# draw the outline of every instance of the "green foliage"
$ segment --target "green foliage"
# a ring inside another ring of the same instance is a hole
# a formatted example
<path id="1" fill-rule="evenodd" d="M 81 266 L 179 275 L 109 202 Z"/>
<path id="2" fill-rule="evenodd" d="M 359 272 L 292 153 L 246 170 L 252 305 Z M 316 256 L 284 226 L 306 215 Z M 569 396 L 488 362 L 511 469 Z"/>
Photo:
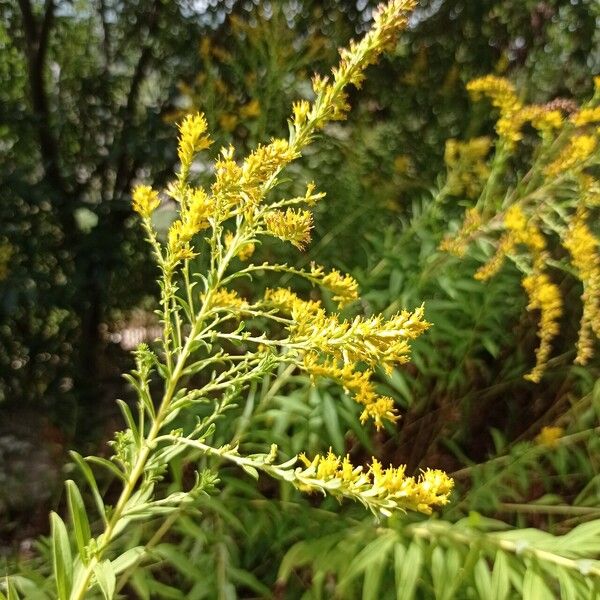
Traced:
<path id="1" fill-rule="evenodd" d="M 433 520 L 421 523 L 394 523 L 375 529 L 369 525 L 350 526 L 342 532 L 301 542 L 291 548 L 282 562 L 279 573 L 280 581 L 287 583 L 301 576 L 302 569 L 311 566 L 313 571 L 310 597 L 371 598 L 432 598 L 443 600 L 457 597 L 490 599 L 517 598 L 555 598 L 559 593 L 562 598 L 593 598 L 598 592 L 600 561 L 586 560 L 589 555 L 597 555 L 600 548 L 600 523 L 596 521 L 580 525 L 563 536 L 556 536 L 534 529 L 510 529 L 505 524 L 474 514 L 453 524 Z"/>
<path id="2" fill-rule="evenodd" d="M 298 183 L 310 175 L 329 198 L 316 207 L 315 242 L 298 259 L 290 250 L 288 262 L 301 269 L 314 260 L 352 272 L 362 289 L 360 311 L 366 315 L 425 305 L 431 331 L 414 342 L 412 365 L 376 376 L 377 392 L 393 397 L 403 419 L 374 435 L 360 424 L 358 405 L 331 382 L 316 383 L 284 364 L 244 387 L 243 406 L 229 408 L 205 442 L 217 448 L 234 439 L 247 452 L 265 455 L 274 441 L 283 455 L 349 452 L 356 463 L 373 453 L 414 473 L 427 464 L 451 471 L 458 485 L 453 502 L 439 520 L 400 518 L 377 523 L 354 508 L 316 494 L 307 499 L 289 486 L 250 480 L 255 464 L 226 465 L 222 456 L 206 457 L 200 449 L 160 457 L 171 462 L 152 492 L 171 500 L 163 505 L 141 494 L 109 556 L 91 568 L 98 597 L 182 598 L 287 597 L 443 598 L 596 597 L 598 561 L 598 363 L 571 367 L 580 290 L 568 275 L 561 283 L 566 315 L 543 386 L 523 382 L 536 348 L 536 319 L 527 314 L 518 271 L 510 266 L 486 284 L 471 279 L 478 265 L 489 256 L 490 245 L 481 241 L 460 261 L 436 250 L 446 234 L 456 232 L 467 200 L 435 201 L 442 182 L 444 141 L 492 130 L 493 119 L 487 106 L 470 106 L 464 82 L 488 72 L 507 74 L 530 102 L 543 102 L 558 96 L 580 101 L 591 94 L 591 73 L 597 72 L 597 2 L 448 1 L 423 4 L 392 56 L 372 70 L 346 126 L 328 125 L 325 138 L 297 164 L 278 188 L 283 198 L 305 193 Z M 324 71 L 338 48 L 365 25 L 370 4 L 304 1 L 293 11 L 233 2 L 233 23 L 218 10 L 198 18 L 185 3 L 121 4 L 101 1 L 99 14 L 58 2 L 44 66 L 52 137 L 62 143 L 55 153 L 44 153 L 39 116 L 29 89 L 30 68 L 20 12 L 0 3 L 1 143 L 12 150 L 0 159 L 5 199 L 0 210 L 0 264 L 9 255 L 8 270 L 0 282 L 2 393 L 6 399 L 40 401 L 65 431 L 76 431 L 70 408 L 88 399 L 77 421 L 106 419 L 95 401 L 99 390 L 141 402 L 120 404 L 129 433 L 117 436 L 113 446 L 116 460 L 72 454 L 79 470 L 69 476 L 60 517 L 53 515 L 51 541 L 36 545 L 36 559 L 9 561 L 7 573 L 20 573 L 0 584 L 5 597 L 55 598 L 51 566 L 67 562 L 68 547 L 84 561 L 97 550 L 90 542 L 112 519 L 115 495 L 157 410 L 149 399 L 162 390 L 146 380 L 164 376 L 164 366 L 141 360 L 124 390 L 112 380 L 127 359 L 97 336 L 97 325 L 123 317 L 148 293 L 155 272 L 129 215 L 129 185 L 142 176 L 163 185 L 177 156 L 170 140 L 174 115 L 198 108 L 219 131 L 218 141 L 246 149 L 286 132 L 285 120 L 292 98 L 309 95 L 311 67 Z M 209 413 L 200 398 L 171 425 L 189 431 Z M 274 285 L 276 273 L 259 280 L 238 281 L 243 297 Z M 563 428 L 555 446 L 534 441 L 545 425 Z M 256 249 L 257 261 L 272 260 L 277 247 L 267 241 Z M 194 485 L 211 493 L 178 503 Z M 210 180 L 204 161 L 198 161 L 200 181 Z M 175 211 L 160 211 L 164 232 Z M 189 391 L 206 383 L 202 376 L 190 379 Z M 32 2 L 38 25 L 44 21 L 40 6 Z M 218 491 L 207 467 L 219 469 Z M 303 289 L 312 300 L 318 296 L 308 281 Z M 324 291 L 323 302 L 331 312 L 337 310 Z M 60 78 L 53 78 L 50 64 L 60 65 Z M 283 275 L 283 286 L 292 284 L 292 272 Z"/>

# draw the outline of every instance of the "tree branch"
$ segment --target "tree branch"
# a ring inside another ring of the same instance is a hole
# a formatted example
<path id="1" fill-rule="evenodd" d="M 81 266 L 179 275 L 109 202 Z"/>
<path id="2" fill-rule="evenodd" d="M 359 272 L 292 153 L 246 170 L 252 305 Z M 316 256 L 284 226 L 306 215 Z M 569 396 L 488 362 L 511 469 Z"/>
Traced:
<path id="1" fill-rule="evenodd" d="M 28 66 L 28 75 L 32 107 L 37 128 L 37 133 L 41 155 L 47 180 L 62 196 L 66 195 L 67 188 L 60 171 L 58 157 L 58 147 L 51 128 L 49 104 L 44 73 L 49 38 L 54 19 L 54 0 L 47 0 L 41 24 L 39 24 L 33 12 L 30 0 L 18 0 L 25 34 L 26 51 Z"/>
<path id="2" fill-rule="evenodd" d="M 152 40 L 158 29 L 159 15 L 161 4 L 161 0 L 155 0 L 152 6 L 148 22 L 148 26 L 146 38 L 146 42 L 140 54 L 138 61 L 134 70 L 128 94 L 121 121 L 122 126 L 119 137 L 119 151 L 113 195 L 113 197 L 117 197 L 126 192 L 129 183 L 126 176 L 128 163 L 127 156 L 127 143 L 126 145 L 128 127 L 133 118 L 137 101 L 139 97 L 139 93 L 146 73 L 147 68 L 152 58 Z"/>

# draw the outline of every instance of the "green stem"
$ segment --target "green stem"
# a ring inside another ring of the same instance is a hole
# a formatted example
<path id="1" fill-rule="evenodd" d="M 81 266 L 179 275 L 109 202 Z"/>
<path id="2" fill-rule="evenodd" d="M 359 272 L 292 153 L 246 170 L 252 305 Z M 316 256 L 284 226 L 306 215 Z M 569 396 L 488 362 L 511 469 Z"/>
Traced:
<path id="1" fill-rule="evenodd" d="M 207 290 L 202 307 L 196 316 L 190 333 L 173 370 L 169 369 L 170 377 L 166 386 L 164 395 L 151 428 L 139 451 L 135 462 L 109 521 L 103 533 L 98 537 L 99 543 L 97 551 L 85 567 L 71 594 L 70 600 L 83 600 L 90 586 L 90 581 L 95 567 L 102 559 L 106 551 L 113 540 L 114 533 L 128 503 L 139 481 L 143 475 L 151 452 L 155 445 L 164 422 L 169 413 L 170 404 L 176 391 L 199 328 L 203 323 L 210 306 L 210 298 L 212 294 L 219 286 L 235 250 L 234 243 L 219 263 L 213 281 L 212 287 Z M 170 360 L 168 341 L 170 319 L 165 324 L 166 359 Z M 170 275 L 164 270 L 166 280 L 170 283 Z"/>

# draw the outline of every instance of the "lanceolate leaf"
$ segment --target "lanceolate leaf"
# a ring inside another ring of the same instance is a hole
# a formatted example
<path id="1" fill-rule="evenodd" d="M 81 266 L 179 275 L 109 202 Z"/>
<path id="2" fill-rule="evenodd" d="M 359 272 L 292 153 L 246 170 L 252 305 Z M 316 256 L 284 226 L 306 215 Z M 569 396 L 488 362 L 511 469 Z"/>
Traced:
<path id="1" fill-rule="evenodd" d="M 57 513 L 52 512 L 50 516 L 51 526 L 51 534 L 53 565 L 57 596 L 59 600 L 68 600 L 71 589 L 73 564 L 71 550 L 68 536 L 65 524 Z"/>
<path id="2" fill-rule="evenodd" d="M 109 560 L 105 560 L 94 566 L 94 573 L 97 583 L 101 590 L 105 600 L 112 600 L 114 595 L 116 583 L 116 577 L 111 563 Z"/>
<path id="3" fill-rule="evenodd" d="M 79 490 L 75 482 L 67 479 L 66 483 L 67 499 L 69 511 L 74 530 L 77 547 L 80 556 L 83 562 L 87 562 L 85 549 L 90 540 L 91 536 L 90 527 L 84 503 Z"/>

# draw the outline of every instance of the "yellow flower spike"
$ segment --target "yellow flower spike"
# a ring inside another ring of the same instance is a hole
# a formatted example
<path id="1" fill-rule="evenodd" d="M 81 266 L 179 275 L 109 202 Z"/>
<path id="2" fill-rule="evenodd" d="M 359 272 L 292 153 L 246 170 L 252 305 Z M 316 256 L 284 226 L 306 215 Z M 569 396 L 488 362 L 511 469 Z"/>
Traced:
<path id="1" fill-rule="evenodd" d="M 560 110 L 551 109 L 549 110 L 545 110 L 539 115 L 532 117 L 531 122 L 533 127 L 543 133 L 549 132 L 553 130 L 558 130 L 563 126 L 564 120 Z"/>
<path id="2" fill-rule="evenodd" d="M 310 353 L 304 356 L 303 367 L 312 378 L 323 377 L 331 379 L 342 385 L 347 392 L 352 395 L 355 401 L 364 407 L 360 420 L 363 424 L 371 418 L 378 430 L 383 427 L 383 420 L 394 422 L 399 418 L 396 412 L 395 404 L 393 398 L 377 396 L 371 378 L 373 374 L 372 370 L 357 371 L 356 365 L 350 364 L 338 365 L 335 360 L 331 359 L 319 362 L 317 355 Z"/>
<path id="3" fill-rule="evenodd" d="M 297 248 L 302 250 L 311 239 L 311 231 L 313 224 L 313 219 L 310 211 L 299 209 L 288 209 L 284 211 L 276 210 L 268 212 L 265 216 L 265 223 L 267 231 L 272 235 L 282 240 L 291 242 Z"/>
<path id="4" fill-rule="evenodd" d="M 132 209 L 145 219 L 149 218 L 160 204 L 160 200 L 158 196 L 158 192 L 152 189 L 152 187 L 145 185 L 139 185 L 134 188 L 132 195 Z"/>
<path id="5" fill-rule="evenodd" d="M 514 251 L 516 244 L 515 236 L 510 232 L 503 235 L 500 239 L 496 250 L 492 257 L 477 270 L 474 275 L 474 278 L 479 281 L 486 281 L 490 279 L 499 272 L 504 263 L 505 257 Z"/>
<path id="6" fill-rule="evenodd" d="M 410 352 L 409 341 L 421 335 L 430 325 L 424 318 L 424 307 L 420 307 L 411 312 L 403 311 L 386 320 L 379 316 L 366 318 L 357 317 L 352 321 L 340 321 L 336 315 L 327 315 L 322 311 L 306 314 L 302 311 L 302 307 L 294 305 L 292 311 L 293 324 L 290 328 L 290 337 L 296 342 L 306 345 L 309 350 L 323 353 L 338 361 L 357 363 L 361 362 L 370 368 L 380 364 L 384 368 L 407 362 Z"/>
<path id="7" fill-rule="evenodd" d="M 540 321 L 538 331 L 540 343 L 536 351 L 536 364 L 534 368 L 529 374 L 525 375 L 526 379 L 538 384 L 544 371 L 551 352 L 551 342 L 559 331 L 559 321 L 562 314 L 562 301 L 558 286 L 552 282 L 546 273 L 540 272 L 535 272 L 523 279 L 522 284 L 529 298 L 528 310 L 540 310 Z"/>
<path id="8" fill-rule="evenodd" d="M 406 476 L 404 465 L 383 469 L 381 463 L 373 457 L 370 465 L 365 469 L 360 466 L 354 466 L 347 455 L 343 458 L 337 456 L 330 450 L 326 457 L 318 455 L 311 462 L 304 454 L 298 457 L 303 466 L 295 469 L 293 482 L 300 490 L 326 491 L 339 498 L 346 497 L 360 502 L 374 512 L 388 516 L 395 511 L 414 510 L 430 515 L 434 507 L 446 505 L 453 487 L 453 480 L 440 470 L 428 470 L 423 472 L 417 480 L 413 477 Z"/>
<path id="9" fill-rule="evenodd" d="M 167 243 L 169 254 L 172 260 L 176 262 L 193 258 L 195 255 L 189 243 L 195 232 L 189 225 L 178 219 L 171 224 L 168 232 Z"/>
<path id="10" fill-rule="evenodd" d="M 222 113 L 218 118 L 219 126 L 222 130 L 228 133 L 234 131 L 239 121 L 237 115 L 229 113 Z"/>
<path id="11" fill-rule="evenodd" d="M 245 160 L 243 166 L 242 185 L 249 187 L 260 185 L 270 178 L 276 171 L 298 157 L 298 154 L 291 149 L 287 140 L 279 138 L 274 138 L 268 145 L 259 145 Z"/>
<path id="12" fill-rule="evenodd" d="M 207 128 L 207 123 L 204 115 L 200 113 L 191 115 L 187 115 L 179 125 L 179 132 L 178 155 L 181 165 L 185 172 L 190 166 L 195 154 L 209 147 L 212 143 L 209 136 L 206 134 Z"/>
<path id="13" fill-rule="evenodd" d="M 585 214 L 574 216 L 563 240 L 563 245 L 571 255 L 573 264 L 583 285 L 583 292 L 581 297 L 583 304 L 583 312 L 581 317 L 575 363 L 585 365 L 593 354 L 594 337 L 600 337 L 600 258 L 598 241 L 589 228 L 585 221 Z"/>

